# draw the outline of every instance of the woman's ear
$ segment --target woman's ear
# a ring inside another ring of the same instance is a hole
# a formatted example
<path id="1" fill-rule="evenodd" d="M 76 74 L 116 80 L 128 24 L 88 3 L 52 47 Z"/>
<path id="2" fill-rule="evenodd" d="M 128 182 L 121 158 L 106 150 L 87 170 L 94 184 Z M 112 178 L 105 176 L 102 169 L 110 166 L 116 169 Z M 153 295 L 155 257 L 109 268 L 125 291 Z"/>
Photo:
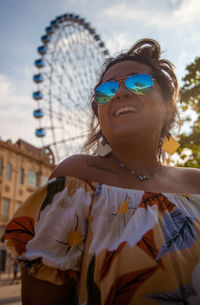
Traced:
<path id="1" fill-rule="evenodd" d="M 166 101 L 165 106 L 165 120 L 167 121 L 171 121 L 172 118 L 174 114 L 174 107 L 171 102 L 172 101 Z"/>
<path id="2" fill-rule="evenodd" d="M 163 126 L 161 132 L 161 137 L 165 136 L 166 135 L 166 131 L 170 129 L 171 125 L 171 123 L 173 116 L 174 112 L 173 110 L 173 106 L 172 106 L 170 101 L 166 101 L 165 104 L 165 110 Z"/>

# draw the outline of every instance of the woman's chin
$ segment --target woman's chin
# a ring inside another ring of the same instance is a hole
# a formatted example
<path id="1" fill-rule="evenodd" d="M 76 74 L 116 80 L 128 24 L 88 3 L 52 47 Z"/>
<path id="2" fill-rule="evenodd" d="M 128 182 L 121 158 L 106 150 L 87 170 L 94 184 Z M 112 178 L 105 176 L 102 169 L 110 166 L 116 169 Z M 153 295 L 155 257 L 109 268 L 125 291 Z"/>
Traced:
<path id="1" fill-rule="evenodd" d="M 129 127 L 131 126 L 120 126 L 117 128 L 113 128 L 112 133 L 113 134 L 109 133 L 110 134 L 106 136 L 106 133 L 104 133 L 104 135 L 108 140 L 110 142 L 115 141 L 128 141 L 133 140 L 133 137 L 141 136 L 142 132 L 141 128 L 138 127 L 140 126 Z M 110 138 L 110 141 L 109 140 Z"/>

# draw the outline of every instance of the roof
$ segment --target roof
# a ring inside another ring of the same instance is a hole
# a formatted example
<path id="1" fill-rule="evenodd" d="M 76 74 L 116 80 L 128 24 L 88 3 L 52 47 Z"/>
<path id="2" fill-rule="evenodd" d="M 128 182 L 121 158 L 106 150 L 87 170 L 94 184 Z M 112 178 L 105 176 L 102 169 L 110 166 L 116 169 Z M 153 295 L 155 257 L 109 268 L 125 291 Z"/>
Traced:
<path id="1" fill-rule="evenodd" d="M 21 139 L 20 139 L 15 143 L 15 147 L 16 146 L 20 148 L 24 148 L 27 152 L 32 153 L 37 156 L 39 157 L 44 154 L 44 149 L 42 148 L 38 148 Z"/>
<path id="2" fill-rule="evenodd" d="M 42 159 L 46 162 L 52 165 L 54 165 L 54 156 L 52 151 L 51 148 L 47 147 L 45 147 L 39 148 L 21 139 L 20 139 L 13 144 L 11 140 L 3 141 L 0 138 L 0 143 L 1 141 L 2 145 L 6 145 L 8 147 L 13 150 L 13 149 L 19 152 L 21 151 L 22 152 L 37 159 Z"/>

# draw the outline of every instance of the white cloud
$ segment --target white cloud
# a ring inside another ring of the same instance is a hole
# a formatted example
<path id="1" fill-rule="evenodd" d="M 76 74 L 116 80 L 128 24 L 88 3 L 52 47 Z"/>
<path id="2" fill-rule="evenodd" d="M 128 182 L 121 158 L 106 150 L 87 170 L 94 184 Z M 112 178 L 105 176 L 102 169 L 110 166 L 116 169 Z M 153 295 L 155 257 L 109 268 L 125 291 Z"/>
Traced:
<path id="1" fill-rule="evenodd" d="M 135 7 L 131 7 L 129 4 L 123 3 L 119 3 L 121 4 L 110 6 L 110 7 L 105 9 L 102 13 L 102 15 L 106 15 L 108 17 L 116 17 L 118 20 L 123 19 L 128 20 L 126 19 L 137 20 L 143 20 L 146 16 L 146 14 L 147 12 L 143 10 L 143 11 Z"/>
<path id="2" fill-rule="evenodd" d="M 40 145 L 39 141 L 38 141 L 34 135 L 35 122 L 32 116 L 33 107 L 34 105 L 33 101 L 29 95 L 23 94 L 17 86 L 6 76 L 0 73 L 0 105 L 1 109 L 0 116 L 0 135 L 3 140 L 10 138 L 15 142 L 18 138 L 22 138 L 36 145 Z"/>
<path id="3" fill-rule="evenodd" d="M 176 73 L 178 77 L 180 80 L 179 84 L 181 87 L 182 83 L 181 79 L 185 73 L 185 65 L 181 64 L 184 62 L 187 62 L 187 54 L 185 50 L 182 50 L 179 55 L 176 61 L 176 67 L 178 67 L 178 69 L 176 68 L 177 69 Z"/>
<path id="4" fill-rule="evenodd" d="M 179 25 L 188 25 L 195 22 L 199 22 L 199 18 L 200 10 L 199 1 L 197 0 L 187 1 L 189 0 L 184 0 L 177 5 L 176 4 L 176 8 L 169 10 L 163 9 L 158 7 L 156 11 L 152 6 L 150 1 L 145 1 L 146 7 L 144 4 L 141 8 L 138 6 L 132 6 L 127 3 L 121 3 L 117 5 L 110 6 L 110 7 L 105 9 L 103 13 L 108 17 L 113 18 L 117 18 L 117 20 L 123 20 L 127 21 L 132 20 L 133 22 L 138 21 L 143 22 L 148 22 L 149 25 L 154 26 L 158 26 L 168 28 L 173 28 Z"/>
<path id="5" fill-rule="evenodd" d="M 171 0 L 172 4 L 174 4 L 174 5 L 181 1 L 182 0 Z"/>
<path id="6" fill-rule="evenodd" d="M 130 40 L 128 37 L 127 33 L 120 33 L 117 35 L 116 36 L 114 40 L 113 38 L 108 40 L 107 39 L 106 46 L 111 53 L 112 54 L 116 52 L 116 50 L 121 50 L 127 48 L 128 45 Z"/>
<path id="7" fill-rule="evenodd" d="M 193 23 L 196 21 L 200 22 L 199 21 L 200 9 L 199 3 L 199 0 L 193 0 L 189 1 L 187 0 L 183 0 L 180 4 L 180 5 L 174 12 L 173 17 L 174 21 L 179 23 L 181 24 L 185 24 L 185 25 Z"/>
<path id="8" fill-rule="evenodd" d="M 10 82 L 8 80 L 4 75 L 0 75 L 0 96 L 3 97 L 7 94 L 7 91 L 8 93 L 11 86 Z"/>

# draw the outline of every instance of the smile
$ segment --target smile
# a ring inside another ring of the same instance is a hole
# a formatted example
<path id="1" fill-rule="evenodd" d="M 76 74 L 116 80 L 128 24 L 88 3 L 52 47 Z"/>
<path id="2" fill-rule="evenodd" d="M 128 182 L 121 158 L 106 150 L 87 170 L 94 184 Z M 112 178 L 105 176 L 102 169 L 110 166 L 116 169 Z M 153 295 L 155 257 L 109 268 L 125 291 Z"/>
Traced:
<path id="1" fill-rule="evenodd" d="M 133 106 L 128 106 L 130 107 L 122 107 L 117 110 L 114 114 L 115 118 L 116 117 L 120 115 L 131 113 L 135 113 L 139 110 L 137 108 Z"/>

